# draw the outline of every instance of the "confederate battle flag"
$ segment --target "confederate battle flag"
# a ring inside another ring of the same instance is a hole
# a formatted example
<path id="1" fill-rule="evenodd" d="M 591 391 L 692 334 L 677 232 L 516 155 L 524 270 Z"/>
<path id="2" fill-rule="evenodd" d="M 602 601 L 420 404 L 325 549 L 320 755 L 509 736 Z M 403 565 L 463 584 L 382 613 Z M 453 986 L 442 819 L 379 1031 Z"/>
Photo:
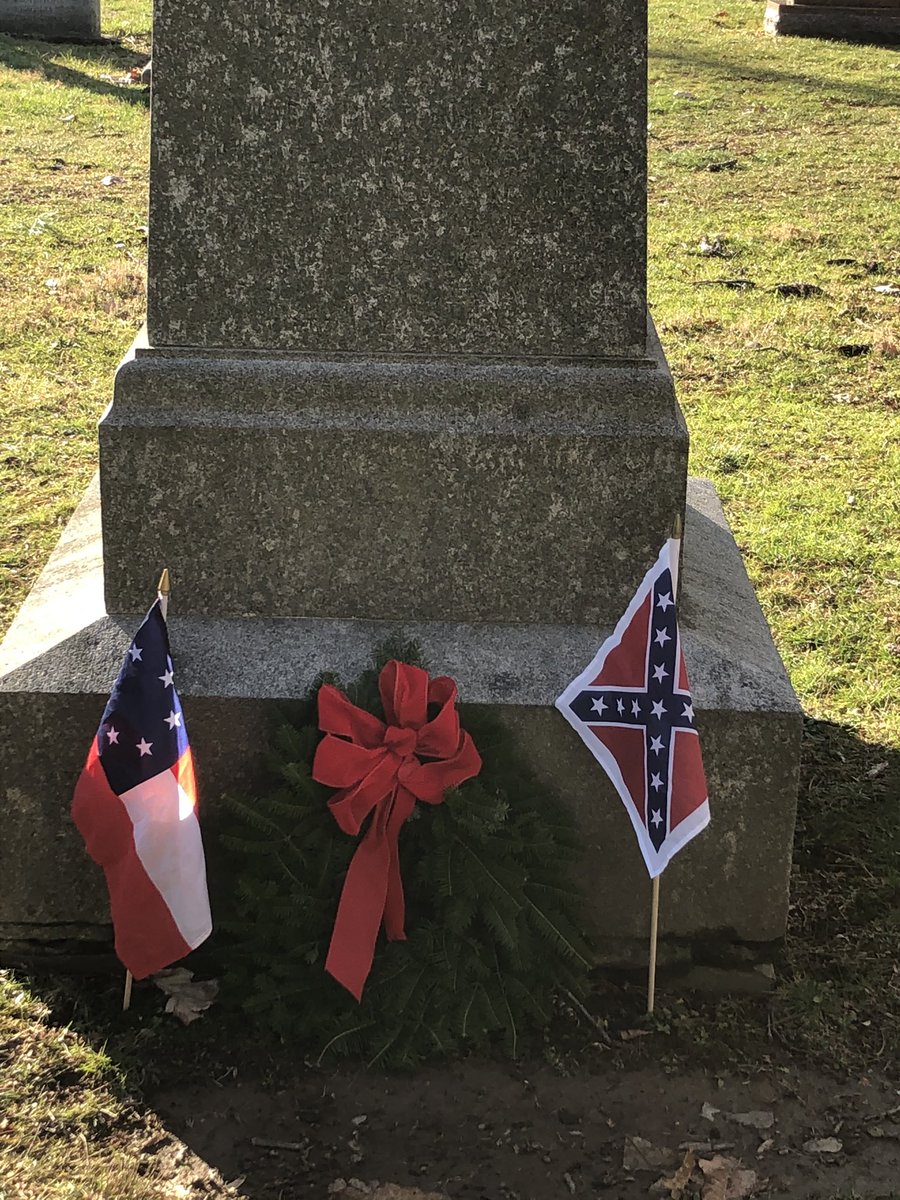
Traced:
<path id="1" fill-rule="evenodd" d="M 709 823 L 707 787 L 676 615 L 679 539 L 668 539 L 615 629 L 588 666 L 557 699 L 556 706 L 604 768 L 626 806 L 651 878 L 660 874 L 674 855 Z"/>
<path id="2" fill-rule="evenodd" d="M 160 596 L 145 618 L 127 652 L 75 790 L 72 815 L 91 856 L 105 870 L 117 955 L 136 980 L 145 978 L 186 955 L 210 935 L 211 925 L 203 846 L 196 814 L 196 793 L 192 760 L 180 702 L 176 691 L 164 611 L 166 597 Z"/>

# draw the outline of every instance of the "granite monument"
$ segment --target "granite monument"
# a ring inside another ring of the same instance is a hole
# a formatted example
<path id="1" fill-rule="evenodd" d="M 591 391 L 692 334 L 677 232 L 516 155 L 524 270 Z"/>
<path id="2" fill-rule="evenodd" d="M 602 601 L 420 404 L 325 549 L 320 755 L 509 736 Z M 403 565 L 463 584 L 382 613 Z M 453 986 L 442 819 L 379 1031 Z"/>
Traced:
<path id="1" fill-rule="evenodd" d="M 112 403 L 100 424 L 100 473 L 0 650 L 0 800 L 7 837 L 1 851 L 0 937 L 90 937 L 104 930 L 104 889 L 66 817 L 71 789 L 126 643 L 150 600 L 162 564 L 172 571 L 171 631 L 206 804 L 240 775 L 249 777 L 271 705 L 304 693 L 323 668 L 353 678 L 385 635 L 417 637 L 430 664 L 458 679 L 463 703 L 494 706 L 538 771 L 573 804 L 587 839 L 591 910 L 609 962 L 639 961 L 645 953 L 649 884 L 620 802 L 552 705 L 610 630 L 680 512 L 686 512 L 682 622 L 710 785 L 713 824 L 666 873 L 662 960 L 700 961 L 711 943 L 748 961 L 784 934 L 800 733 L 800 712 L 711 485 L 687 479 L 687 432 L 645 301 L 645 11 L 631 0 L 565 0 L 549 9 L 515 1 L 293 5 L 286 0 L 156 0 L 147 328 L 117 372 Z"/>

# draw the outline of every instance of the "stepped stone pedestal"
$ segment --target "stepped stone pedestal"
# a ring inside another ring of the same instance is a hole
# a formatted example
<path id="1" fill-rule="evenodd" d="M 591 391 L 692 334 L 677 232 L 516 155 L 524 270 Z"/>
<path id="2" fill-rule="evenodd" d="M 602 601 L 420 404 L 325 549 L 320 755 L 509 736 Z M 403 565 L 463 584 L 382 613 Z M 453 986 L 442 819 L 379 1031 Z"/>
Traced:
<path id="1" fill-rule="evenodd" d="M 52 41 L 57 40 L 93 41 L 100 40 L 100 0 L 0 0 L 0 31 L 19 36 L 30 36 Z"/>
<path id="2" fill-rule="evenodd" d="M 687 480 L 687 436 L 663 353 L 645 313 L 645 15 L 629 0 L 565 0 L 548 11 L 517 1 L 409 5 L 375 0 L 364 11 L 333 3 L 300 12 L 285 0 L 156 0 L 148 328 L 121 366 L 100 432 L 100 489 L 90 491 L 3 646 L 0 663 L 0 802 L 8 835 L 1 852 L 0 938 L 89 936 L 107 919 L 101 883 L 66 816 L 71 789 L 126 644 L 149 601 L 162 564 L 172 570 L 172 647 L 206 804 L 213 808 L 224 787 L 254 778 L 256 748 L 273 702 L 304 694 L 322 669 L 356 675 L 386 635 L 417 637 L 434 669 L 456 676 L 464 703 L 495 706 L 540 774 L 572 803 L 585 834 L 591 911 L 610 961 L 632 962 L 645 943 L 649 885 L 622 805 L 552 703 L 609 632 L 670 529 L 674 513 L 687 509 L 682 615 L 714 822 L 667 871 L 664 932 L 676 957 L 713 941 L 763 947 L 784 933 L 801 716 L 712 488 Z"/>

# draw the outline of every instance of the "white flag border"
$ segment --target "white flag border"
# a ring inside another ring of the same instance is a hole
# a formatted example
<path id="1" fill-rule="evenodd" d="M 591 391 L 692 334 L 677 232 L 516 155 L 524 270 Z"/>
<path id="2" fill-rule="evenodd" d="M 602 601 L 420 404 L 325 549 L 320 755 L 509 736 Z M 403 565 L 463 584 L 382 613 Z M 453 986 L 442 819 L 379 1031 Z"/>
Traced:
<path id="1" fill-rule="evenodd" d="M 655 563 L 649 568 L 615 629 L 603 643 L 591 661 L 577 677 L 571 681 L 555 702 L 555 706 L 574 730 L 593 756 L 605 770 L 624 805 L 631 821 L 651 879 L 661 874 L 678 851 L 709 824 L 710 816 L 708 798 L 669 834 L 657 853 L 645 826 L 641 821 L 615 759 L 603 743 L 591 733 L 586 724 L 575 717 L 570 708 L 571 701 L 599 675 L 609 654 L 619 645 L 625 632 L 650 591 L 658 575 L 668 567 L 673 581 L 673 592 L 677 594 L 680 539 L 669 538 L 664 544 Z"/>

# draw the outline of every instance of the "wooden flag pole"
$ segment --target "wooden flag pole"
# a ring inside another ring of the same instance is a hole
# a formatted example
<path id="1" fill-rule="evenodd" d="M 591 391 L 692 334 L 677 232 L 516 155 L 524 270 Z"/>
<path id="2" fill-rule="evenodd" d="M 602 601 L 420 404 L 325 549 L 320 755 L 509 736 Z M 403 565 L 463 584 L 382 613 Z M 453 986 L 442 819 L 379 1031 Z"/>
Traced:
<path id="1" fill-rule="evenodd" d="M 171 588 L 168 568 L 164 568 L 161 574 L 158 586 L 158 593 L 162 615 L 165 621 L 167 617 L 168 600 Z"/>
<path id="2" fill-rule="evenodd" d="M 661 875 L 657 875 L 652 881 L 650 926 L 650 938 L 647 1001 L 647 1013 L 652 1016 L 655 1006 L 657 959 L 660 882 Z M 680 544 L 683 534 L 683 518 L 679 512 L 673 520 L 672 538 L 679 542 L 678 550 L 680 555 Z M 678 580 L 680 564 L 676 561 L 674 565 L 673 582 L 673 600 L 677 600 Z"/>
<path id="3" fill-rule="evenodd" d="M 659 899 L 660 889 L 660 876 L 655 876 L 652 881 L 649 964 L 648 979 L 647 1014 L 653 1014 L 655 1005 L 658 928 Z"/>
<path id="4" fill-rule="evenodd" d="M 158 585 L 158 598 L 163 619 L 167 617 L 168 600 L 170 592 L 170 578 L 168 568 L 164 568 L 161 574 Z M 133 976 L 130 970 L 126 970 L 122 1007 L 122 1011 L 128 1011 L 131 1003 L 133 984 Z"/>

